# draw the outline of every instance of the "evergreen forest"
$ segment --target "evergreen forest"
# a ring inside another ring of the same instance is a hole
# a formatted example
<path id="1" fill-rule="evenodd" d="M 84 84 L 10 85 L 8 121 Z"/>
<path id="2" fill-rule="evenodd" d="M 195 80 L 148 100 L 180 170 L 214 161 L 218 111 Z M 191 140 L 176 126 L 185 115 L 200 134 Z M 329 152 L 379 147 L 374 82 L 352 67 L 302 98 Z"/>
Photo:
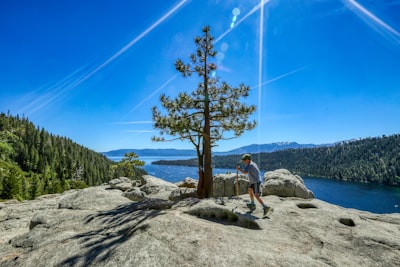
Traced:
<path id="1" fill-rule="evenodd" d="M 322 177 L 343 180 L 382 184 L 393 186 L 400 186 L 400 135 L 393 135 L 342 142 L 338 143 L 332 146 L 322 146 L 314 148 L 304 148 L 283 150 L 269 153 L 261 153 L 252 155 L 253 160 L 257 163 L 261 170 L 268 171 L 283 168 L 300 175 Z M 216 168 L 235 168 L 241 158 L 241 155 L 229 155 L 225 156 L 213 156 L 213 166 Z M 154 164 L 168 164 L 177 165 L 196 166 L 195 159 L 190 159 L 171 162 L 165 161 L 154 162 Z"/>
<path id="2" fill-rule="evenodd" d="M 135 155 L 119 163 L 113 162 L 101 154 L 80 145 L 67 138 L 51 134 L 42 128 L 37 127 L 26 118 L 3 113 L 0 113 L 0 199 L 33 199 L 44 194 L 60 193 L 68 189 L 83 188 L 90 186 L 99 185 L 119 176 L 133 177 L 147 173 L 143 170 L 134 166 L 138 161 Z M 130 168 L 126 167 L 130 159 L 135 160 Z"/>

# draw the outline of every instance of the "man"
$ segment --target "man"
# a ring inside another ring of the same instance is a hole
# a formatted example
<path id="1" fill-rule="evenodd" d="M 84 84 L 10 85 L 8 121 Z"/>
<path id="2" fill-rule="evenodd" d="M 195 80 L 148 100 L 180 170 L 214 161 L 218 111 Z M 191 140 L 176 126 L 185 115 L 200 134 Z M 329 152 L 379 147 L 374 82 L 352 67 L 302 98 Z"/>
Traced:
<path id="1" fill-rule="evenodd" d="M 259 203 L 263 206 L 263 211 L 264 217 L 268 212 L 270 208 L 270 207 L 264 204 L 262 199 L 260 197 L 260 185 L 261 187 L 260 173 L 259 169 L 256 163 L 254 163 L 251 159 L 251 155 L 249 154 L 244 154 L 242 157 L 242 161 L 245 166 L 242 170 L 240 166 L 236 166 L 236 169 L 242 173 L 247 175 L 248 173 L 249 181 L 249 186 L 248 191 L 250 198 L 251 202 L 247 205 L 250 209 L 252 211 L 256 210 L 256 206 L 254 202 L 254 198 L 256 198 Z"/>

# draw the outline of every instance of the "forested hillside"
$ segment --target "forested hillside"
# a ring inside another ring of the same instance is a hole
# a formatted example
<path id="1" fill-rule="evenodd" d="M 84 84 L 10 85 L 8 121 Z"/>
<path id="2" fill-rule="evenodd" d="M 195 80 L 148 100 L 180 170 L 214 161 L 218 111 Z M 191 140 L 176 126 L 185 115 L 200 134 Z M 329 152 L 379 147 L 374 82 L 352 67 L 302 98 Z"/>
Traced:
<path id="1" fill-rule="evenodd" d="M 121 175 L 121 168 L 117 168 L 117 163 L 111 161 L 101 154 L 84 147 L 67 138 L 53 135 L 44 130 L 34 126 L 27 118 L 1 113 L 0 116 L 0 199 L 33 199 L 39 195 L 53 193 L 59 193 L 72 188 L 80 188 L 94 185 L 98 185 L 108 181 L 116 175 Z"/>
<path id="2" fill-rule="evenodd" d="M 368 138 L 355 141 L 344 142 L 328 147 L 307 148 L 301 149 L 292 149 L 268 153 L 253 154 L 253 160 L 259 164 L 260 169 L 267 171 L 281 168 L 285 168 L 297 174 L 332 178 L 342 180 L 351 180 L 355 181 L 376 183 L 395 186 L 400 186 L 400 135 L 393 135 L 374 138 Z M 213 165 L 217 168 L 234 168 L 240 160 L 240 155 L 231 155 L 227 156 L 217 156 L 213 157 Z M 196 160 L 186 160 L 188 161 L 162 162 L 158 162 L 158 164 L 168 164 L 196 166 Z"/>

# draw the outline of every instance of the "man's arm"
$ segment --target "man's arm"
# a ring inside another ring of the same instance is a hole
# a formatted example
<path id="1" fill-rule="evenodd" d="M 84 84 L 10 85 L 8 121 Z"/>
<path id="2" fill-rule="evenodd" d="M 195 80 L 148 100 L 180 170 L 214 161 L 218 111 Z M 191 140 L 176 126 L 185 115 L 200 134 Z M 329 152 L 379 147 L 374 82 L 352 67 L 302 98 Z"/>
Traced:
<path id="1" fill-rule="evenodd" d="M 242 170 L 240 166 L 236 166 L 236 169 L 242 173 L 247 175 L 248 173 L 248 172 L 247 168 L 243 169 Z"/>

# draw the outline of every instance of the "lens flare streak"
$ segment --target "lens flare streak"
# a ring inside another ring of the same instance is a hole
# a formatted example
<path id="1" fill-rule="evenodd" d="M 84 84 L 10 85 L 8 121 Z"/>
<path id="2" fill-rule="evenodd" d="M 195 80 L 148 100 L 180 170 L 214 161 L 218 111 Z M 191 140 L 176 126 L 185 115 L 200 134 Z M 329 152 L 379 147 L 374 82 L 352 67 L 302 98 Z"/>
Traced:
<path id="1" fill-rule="evenodd" d="M 179 75 L 177 74 L 175 74 L 175 75 L 162 84 L 159 88 L 152 92 L 149 96 L 142 100 L 142 101 L 129 111 L 129 113 L 133 112 L 134 111 L 141 106 L 150 99 L 157 93 L 163 89 L 172 81 Z"/>
<path id="2" fill-rule="evenodd" d="M 261 0 L 261 3 L 257 5 L 246 14 L 245 13 L 244 17 L 239 20 L 237 20 L 237 16 L 239 15 L 240 11 L 238 10 L 234 10 L 235 19 L 235 24 L 234 26 L 236 27 L 244 21 L 250 16 L 259 10 L 271 0 Z M 176 75 L 167 80 L 160 88 L 159 88 L 143 100 L 137 105 L 128 112 L 130 113 L 134 111 L 150 99 L 157 93 L 163 89 L 168 84 L 174 79 L 178 76 Z M 219 42 L 221 40 L 229 33 L 233 30 L 233 27 L 231 27 L 213 41 L 215 44 Z M 260 49 L 262 50 L 262 43 Z"/>
<path id="3" fill-rule="evenodd" d="M 258 108 L 258 125 L 258 144 L 261 144 L 261 110 L 262 100 L 261 102 L 262 96 L 262 85 L 261 87 L 262 81 L 263 61 L 263 47 L 264 29 L 263 24 L 264 26 L 264 6 L 263 4 L 264 0 L 261 0 L 260 7 L 260 13 L 259 34 L 259 59 L 258 66 L 259 64 L 258 71 Z"/>
<path id="4" fill-rule="evenodd" d="M 214 43 L 217 43 L 222 39 L 235 28 L 244 21 L 250 16 L 259 10 L 260 10 L 261 7 L 267 4 L 271 0 L 261 0 L 261 4 L 256 5 L 255 7 L 246 14 L 241 19 L 236 22 L 235 23 L 234 28 L 231 27 L 222 34 L 216 38 L 215 37 Z"/>
<path id="5" fill-rule="evenodd" d="M 396 43 L 400 44 L 400 33 L 376 16 L 356 1 L 354 0 L 342 0 L 345 6 L 346 6 L 358 16 L 368 24 L 369 24 L 372 29 L 383 35 Z"/>
<path id="6" fill-rule="evenodd" d="M 30 99 L 30 103 L 26 105 L 18 111 L 18 113 L 27 114 L 31 114 L 41 109 L 52 102 L 53 102 L 60 98 L 70 89 L 74 86 L 74 81 L 79 80 L 79 73 L 83 71 L 84 67 L 81 67 L 71 73 L 61 80 L 57 82 L 53 85 L 46 88 L 45 93 L 38 97 L 36 97 L 32 102 Z"/>
<path id="7" fill-rule="evenodd" d="M 67 92 L 74 89 L 84 82 L 97 73 L 112 62 L 119 57 L 135 44 L 146 36 L 158 26 L 170 17 L 184 5 L 189 0 L 182 0 L 170 10 L 149 27 L 135 38 L 114 54 L 102 63 L 96 67 L 92 70 L 82 74 L 83 75 L 75 75 L 75 78 L 68 79 L 64 78 L 62 81 L 57 83 L 59 85 L 54 85 L 50 91 L 44 95 L 32 102 L 29 106 L 35 107 L 29 111 L 31 114 L 41 109 L 47 105 L 55 101 Z M 27 110 L 28 106 L 24 108 Z M 41 103 L 38 105 L 36 104 Z"/>
<path id="8" fill-rule="evenodd" d="M 117 52 L 101 64 L 88 74 L 80 80 L 77 84 L 78 85 L 86 80 L 95 74 L 109 64 L 120 56 L 135 44 L 146 36 L 153 30 L 172 15 L 174 13 L 189 0 L 183 0 L 175 6 L 163 16 L 154 23 L 148 28 L 135 38 Z"/>

